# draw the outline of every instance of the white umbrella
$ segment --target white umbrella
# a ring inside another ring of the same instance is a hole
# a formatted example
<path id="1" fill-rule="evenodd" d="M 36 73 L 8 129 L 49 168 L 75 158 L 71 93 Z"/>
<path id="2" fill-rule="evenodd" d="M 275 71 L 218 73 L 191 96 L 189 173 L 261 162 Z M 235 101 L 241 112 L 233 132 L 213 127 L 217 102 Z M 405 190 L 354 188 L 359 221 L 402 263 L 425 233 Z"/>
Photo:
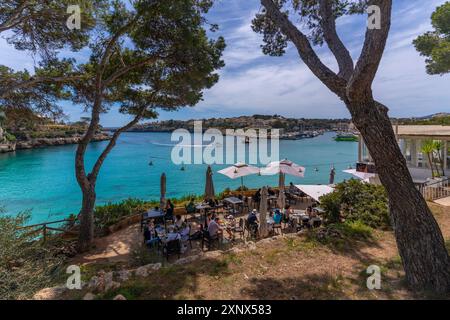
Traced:
<path id="1" fill-rule="evenodd" d="M 374 178 L 376 175 L 377 174 L 370 173 L 360 172 L 355 169 L 349 169 L 347 170 L 343 170 L 343 172 L 350 174 L 366 182 L 369 182 L 370 178 Z"/>
<path id="2" fill-rule="evenodd" d="M 319 198 L 324 195 L 328 194 L 334 191 L 334 188 L 330 186 L 326 185 L 296 185 L 297 188 L 318 202 L 319 202 Z"/>
<path id="3" fill-rule="evenodd" d="M 261 169 L 261 174 L 263 175 L 286 174 L 299 177 L 304 177 L 305 169 L 305 168 L 297 164 L 296 164 L 289 160 L 285 159 L 286 160 L 272 162 L 268 164 L 265 168 Z"/>
<path id="4" fill-rule="evenodd" d="M 234 165 L 218 171 L 218 173 L 222 174 L 232 179 L 241 178 L 241 185 L 243 188 L 243 177 L 246 176 L 254 174 L 258 174 L 260 171 L 260 169 L 256 167 L 242 163 L 236 163 Z"/>

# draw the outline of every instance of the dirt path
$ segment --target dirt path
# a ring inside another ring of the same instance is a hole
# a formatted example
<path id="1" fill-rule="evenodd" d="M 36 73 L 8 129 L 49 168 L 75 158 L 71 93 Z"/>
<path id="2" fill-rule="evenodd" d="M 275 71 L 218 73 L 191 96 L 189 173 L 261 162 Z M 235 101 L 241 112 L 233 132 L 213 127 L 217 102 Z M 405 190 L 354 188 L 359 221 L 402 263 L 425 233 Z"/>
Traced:
<path id="1" fill-rule="evenodd" d="M 142 239 L 139 228 L 139 224 L 136 224 L 116 232 L 105 237 L 95 239 L 94 243 L 95 249 L 83 255 L 75 257 L 73 261 L 74 264 L 108 263 L 127 262 L 129 261 L 132 248 L 141 242 Z"/>

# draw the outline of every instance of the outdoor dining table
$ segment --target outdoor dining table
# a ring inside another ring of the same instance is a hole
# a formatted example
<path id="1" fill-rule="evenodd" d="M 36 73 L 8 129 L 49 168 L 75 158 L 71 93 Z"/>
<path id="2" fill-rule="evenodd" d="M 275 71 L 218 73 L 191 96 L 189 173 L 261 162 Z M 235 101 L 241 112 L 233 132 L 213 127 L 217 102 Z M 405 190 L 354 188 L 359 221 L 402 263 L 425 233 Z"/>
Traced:
<path id="1" fill-rule="evenodd" d="M 142 214 L 141 221 L 141 231 L 144 224 L 147 220 L 159 218 L 163 218 L 165 223 L 164 215 L 165 217 L 165 213 L 163 212 L 164 211 L 151 209 L 146 212 Z"/>
<path id="2" fill-rule="evenodd" d="M 201 214 L 204 214 L 205 228 L 207 228 L 207 218 L 206 214 L 208 210 L 212 209 L 212 208 L 209 204 L 203 203 L 199 204 L 197 204 L 195 208 L 196 208 L 197 211 L 200 211 Z"/>
<path id="3" fill-rule="evenodd" d="M 239 204 L 243 204 L 243 200 L 240 199 L 236 197 L 228 197 L 223 200 L 224 201 L 234 205 Z"/>
<path id="4" fill-rule="evenodd" d="M 228 197 L 224 199 L 223 200 L 223 201 L 228 203 L 232 205 L 233 207 L 233 211 L 235 214 L 236 210 L 236 205 L 242 205 L 244 204 L 243 200 L 240 199 L 236 197 Z"/>
<path id="5" fill-rule="evenodd" d="M 155 218 L 164 217 L 164 212 L 160 210 L 149 209 L 151 210 L 147 211 L 144 215 L 144 218 L 148 219 Z"/>
<path id="6" fill-rule="evenodd" d="M 197 204 L 195 208 L 200 211 L 202 210 L 206 210 L 211 209 L 211 206 L 209 204 L 205 204 L 201 203 L 203 204 Z"/>
<path id="7" fill-rule="evenodd" d="M 325 213 L 325 210 L 323 208 L 319 207 L 315 207 L 314 209 L 313 207 L 313 210 L 320 214 Z"/>

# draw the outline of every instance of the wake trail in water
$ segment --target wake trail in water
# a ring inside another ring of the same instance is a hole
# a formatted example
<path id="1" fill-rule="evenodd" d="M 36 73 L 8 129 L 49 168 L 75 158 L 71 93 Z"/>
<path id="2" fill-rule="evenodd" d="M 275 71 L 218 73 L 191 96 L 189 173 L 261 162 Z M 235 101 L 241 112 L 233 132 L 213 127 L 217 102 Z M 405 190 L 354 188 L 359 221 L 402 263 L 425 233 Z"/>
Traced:
<path id="1" fill-rule="evenodd" d="M 190 147 L 199 148 L 216 146 L 220 146 L 221 145 L 211 144 L 200 145 L 186 144 L 175 144 L 163 143 L 155 142 L 151 141 L 150 143 L 154 145 L 172 147 L 176 147 L 174 146 L 183 147 Z"/>

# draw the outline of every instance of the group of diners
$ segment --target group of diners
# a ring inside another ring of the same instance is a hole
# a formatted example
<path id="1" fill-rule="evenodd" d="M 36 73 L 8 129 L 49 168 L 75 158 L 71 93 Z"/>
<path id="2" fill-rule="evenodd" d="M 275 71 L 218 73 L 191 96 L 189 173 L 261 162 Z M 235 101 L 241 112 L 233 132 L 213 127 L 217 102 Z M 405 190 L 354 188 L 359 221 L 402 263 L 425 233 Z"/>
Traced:
<path id="1" fill-rule="evenodd" d="M 276 230 L 280 230 L 281 233 L 283 229 L 289 228 L 292 231 L 298 231 L 303 228 L 312 228 L 320 226 L 322 224 L 322 220 L 318 215 L 315 205 L 309 206 L 305 211 L 299 210 L 293 210 L 290 205 L 286 205 L 283 209 L 275 208 L 269 209 L 266 221 L 269 234 L 274 234 Z M 247 218 L 247 228 L 252 236 L 258 237 L 260 225 L 259 217 L 260 215 L 256 209 L 253 209 L 249 214 Z"/>
<path id="2" fill-rule="evenodd" d="M 202 250 L 206 242 L 209 249 L 216 241 L 219 245 L 225 241 L 236 241 L 236 233 L 244 240 L 246 232 L 249 237 L 259 238 L 260 224 L 259 206 L 261 198 L 261 188 L 255 194 L 245 197 L 244 193 L 240 196 L 226 198 L 221 201 L 210 199 L 200 203 L 196 203 L 196 199 L 192 198 L 184 207 L 184 213 L 178 214 L 179 208 L 175 209 L 173 202 L 168 198 L 162 208 L 156 207 L 144 214 L 140 225 L 144 227 L 143 237 L 146 244 L 152 248 L 156 248 L 165 254 L 174 253 L 180 254 L 192 247 L 192 240 L 202 240 Z M 314 204 L 305 210 L 293 210 L 289 202 L 282 208 L 276 208 L 277 191 L 268 186 L 268 211 L 266 216 L 267 228 L 269 235 L 274 235 L 278 231 L 283 234 L 283 229 L 289 228 L 292 232 L 304 227 L 313 227 L 321 224 L 321 220 L 317 216 L 317 211 Z M 285 191 L 294 193 L 301 197 L 296 187 L 291 183 Z M 195 215 L 200 213 L 199 218 Z"/>

